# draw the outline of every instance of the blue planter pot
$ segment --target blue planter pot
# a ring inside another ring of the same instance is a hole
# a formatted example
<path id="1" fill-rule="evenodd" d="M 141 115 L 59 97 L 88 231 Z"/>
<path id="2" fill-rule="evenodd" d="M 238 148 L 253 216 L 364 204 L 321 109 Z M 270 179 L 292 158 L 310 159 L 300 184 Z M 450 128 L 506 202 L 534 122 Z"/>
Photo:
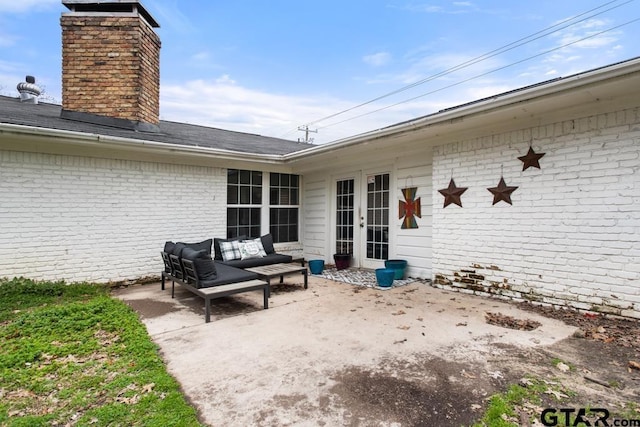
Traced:
<path id="1" fill-rule="evenodd" d="M 379 287 L 388 287 L 392 286 L 394 280 L 395 272 L 394 270 L 385 268 L 376 269 L 376 277 Z"/>
<path id="2" fill-rule="evenodd" d="M 400 280 L 404 278 L 405 270 L 407 266 L 407 260 L 385 260 L 385 268 L 392 269 L 396 272 L 394 277 L 396 280 Z"/>
<path id="3" fill-rule="evenodd" d="M 310 260 L 308 263 L 310 272 L 315 275 L 322 274 L 324 267 L 324 260 Z"/>

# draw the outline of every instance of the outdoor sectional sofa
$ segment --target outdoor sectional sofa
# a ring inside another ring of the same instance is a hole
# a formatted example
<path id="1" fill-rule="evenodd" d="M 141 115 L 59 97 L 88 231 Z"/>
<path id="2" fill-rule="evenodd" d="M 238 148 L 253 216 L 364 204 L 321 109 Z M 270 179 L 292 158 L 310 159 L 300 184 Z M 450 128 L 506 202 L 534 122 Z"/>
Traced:
<path id="1" fill-rule="evenodd" d="M 164 269 L 161 275 L 161 289 L 165 290 L 165 280 L 172 280 L 172 299 L 175 294 L 175 283 L 178 283 L 191 292 L 205 299 L 205 321 L 210 322 L 211 299 L 218 298 L 248 291 L 263 290 L 264 308 L 268 309 L 269 286 L 267 282 L 259 280 L 257 274 L 244 270 L 244 268 L 292 262 L 291 256 L 276 253 L 273 247 L 273 241 L 271 235 L 265 235 L 260 238 L 261 247 L 265 249 L 263 253 L 231 260 L 229 256 L 222 256 L 226 248 L 238 246 L 239 242 L 246 241 L 246 235 L 231 239 L 209 239 L 198 243 L 166 242 L 164 249 L 161 253 L 164 265 Z M 215 260 L 211 257 L 213 245 Z"/>

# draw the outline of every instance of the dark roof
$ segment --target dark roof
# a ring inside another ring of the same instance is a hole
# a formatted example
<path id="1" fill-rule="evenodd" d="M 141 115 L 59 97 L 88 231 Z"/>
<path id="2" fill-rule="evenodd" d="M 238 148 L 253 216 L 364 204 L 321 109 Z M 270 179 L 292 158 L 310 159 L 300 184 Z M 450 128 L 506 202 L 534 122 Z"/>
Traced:
<path id="1" fill-rule="evenodd" d="M 224 130 L 210 127 L 167 121 L 159 121 L 160 133 L 149 133 L 65 119 L 60 117 L 62 106 L 44 103 L 34 104 L 20 102 L 19 98 L 0 96 L 0 123 L 5 123 L 50 129 L 72 131 L 92 134 L 190 146 L 206 147 L 244 153 L 281 155 L 296 152 L 312 147 L 313 145 L 305 143 L 253 134 Z"/>

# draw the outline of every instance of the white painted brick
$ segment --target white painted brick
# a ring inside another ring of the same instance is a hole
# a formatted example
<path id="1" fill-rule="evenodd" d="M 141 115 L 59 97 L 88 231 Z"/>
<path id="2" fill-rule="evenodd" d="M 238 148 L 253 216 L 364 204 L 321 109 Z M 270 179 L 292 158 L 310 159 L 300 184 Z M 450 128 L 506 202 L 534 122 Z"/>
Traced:
<path id="1" fill-rule="evenodd" d="M 0 216 L 3 225 L 0 229 L 0 276 L 25 276 L 37 279 L 63 279 L 69 281 L 116 281 L 159 275 L 162 265 L 159 253 L 166 240 L 198 241 L 215 236 L 224 236 L 226 212 L 226 171 L 220 169 L 101 159 L 0 151 Z"/>
<path id="2" fill-rule="evenodd" d="M 529 289 L 549 304 L 574 306 L 583 309 L 593 308 L 637 318 L 637 309 L 628 309 L 629 304 L 637 304 L 640 295 L 640 107 L 629 110 L 620 111 L 455 143 L 455 150 L 445 145 L 434 148 L 433 165 L 434 186 L 433 239 L 434 256 L 433 273 L 448 277 L 474 264 L 495 265 L 502 269 L 489 274 L 483 270 L 487 282 L 505 280 L 518 285 L 509 292 L 522 293 Z M 442 197 L 435 189 L 446 187 L 452 170 L 440 166 L 456 158 L 466 167 L 453 170 L 453 177 L 459 186 L 470 187 L 462 196 L 463 208 L 455 207 L 442 208 Z M 501 164 L 506 184 L 520 187 L 512 194 L 513 206 L 502 203 L 491 207 L 491 196 L 485 189 L 495 185 L 500 176 Z M 534 150 L 547 153 L 540 161 L 541 169 L 522 171 L 517 157 L 526 153 L 529 138 L 534 138 Z M 477 148 L 477 141 L 482 141 L 481 148 Z"/>

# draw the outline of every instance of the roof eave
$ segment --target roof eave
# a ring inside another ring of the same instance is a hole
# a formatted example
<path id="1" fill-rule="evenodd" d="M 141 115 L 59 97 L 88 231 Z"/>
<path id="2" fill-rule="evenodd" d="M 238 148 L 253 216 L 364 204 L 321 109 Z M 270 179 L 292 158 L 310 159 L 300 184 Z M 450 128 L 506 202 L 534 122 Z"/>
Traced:
<path id="1" fill-rule="evenodd" d="M 194 155 L 226 160 L 241 161 L 248 161 L 262 163 L 282 163 L 283 159 L 282 155 L 275 155 L 251 153 L 197 146 L 189 146 L 130 138 L 115 137 L 98 134 L 29 126 L 4 123 L 0 123 L 0 135 L 14 135 L 24 137 L 39 137 L 56 139 L 68 144 L 81 145 L 87 147 L 93 146 L 103 148 L 122 149 L 136 151 L 153 151 L 158 153 Z"/>

